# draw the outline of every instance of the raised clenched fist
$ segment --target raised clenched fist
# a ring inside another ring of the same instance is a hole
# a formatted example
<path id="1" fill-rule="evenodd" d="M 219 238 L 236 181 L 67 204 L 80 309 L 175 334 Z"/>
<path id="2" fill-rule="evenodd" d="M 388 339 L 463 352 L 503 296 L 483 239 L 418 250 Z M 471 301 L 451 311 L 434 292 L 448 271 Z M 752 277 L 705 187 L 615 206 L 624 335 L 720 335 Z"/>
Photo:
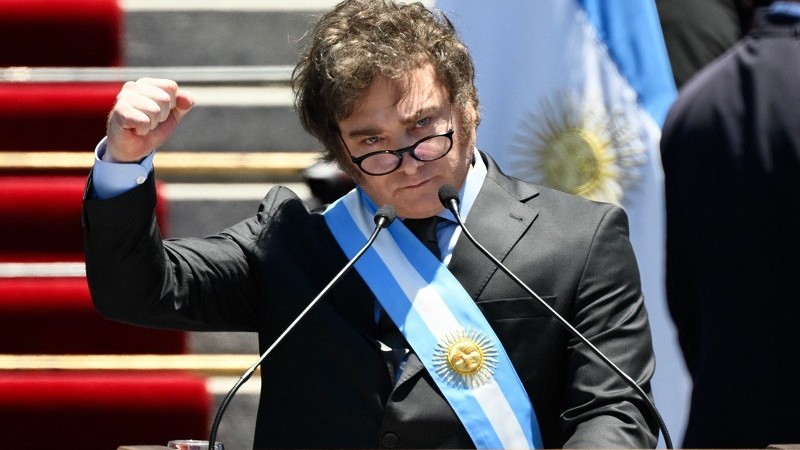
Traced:
<path id="1" fill-rule="evenodd" d="M 139 161 L 165 142 L 194 104 L 194 99 L 191 93 L 180 88 L 175 81 L 165 79 L 143 78 L 133 82 L 126 82 L 117 97 L 116 102 L 109 116 L 107 127 L 107 149 L 102 159 L 113 162 L 128 162 Z"/>

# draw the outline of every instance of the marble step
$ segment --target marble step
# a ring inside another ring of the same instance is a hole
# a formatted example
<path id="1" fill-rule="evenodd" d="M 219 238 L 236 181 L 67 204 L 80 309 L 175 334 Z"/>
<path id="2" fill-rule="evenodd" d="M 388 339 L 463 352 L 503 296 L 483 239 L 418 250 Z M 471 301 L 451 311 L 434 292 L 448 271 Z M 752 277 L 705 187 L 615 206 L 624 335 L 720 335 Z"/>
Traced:
<path id="1" fill-rule="evenodd" d="M 277 184 L 264 182 L 265 183 L 164 183 L 161 187 L 161 193 L 169 202 L 168 220 L 166 237 L 172 238 L 189 237 L 201 237 L 217 233 L 224 229 L 256 214 L 259 204 L 268 191 Z M 295 181 L 281 184 L 291 189 L 310 207 L 317 205 L 305 183 Z"/>
<path id="2" fill-rule="evenodd" d="M 256 374 L 241 387 L 229 404 L 223 416 L 218 429 L 217 440 L 223 443 L 225 450 L 248 450 L 253 448 L 253 441 L 260 391 L 260 378 Z M 213 422 L 222 401 L 238 379 L 237 377 L 212 377 L 207 380 L 207 387 L 213 398 L 213 407 L 209 419 L 209 430 Z M 189 437 L 183 436 L 178 438 L 182 439 L 187 438 L 207 440 L 208 436 Z M 258 355 L 254 353 L 253 364 L 257 361 Z"/>
<path id="3" fill-rule="evenodd" d="M 217 65 L 266 65 L 295 64 L 298 47 L 297 42 L 324 10 L 338 3 L 332 0 L 227 0 L 222 2 L 215 0 L 123 0 L 121 4 L 124 11 L 124 60 L 126 66 L 194 66 Z"/>
<path id="4" fill-rule="evenodd" d="M 209 152 L 262 152 L 266 151 L 289 152 L 304 152 L 315 151 L 320 148 L 319 142 L 303 129 L 293 108 L 293 97 L 289 86 L 193 86 L 189 88 L 196 98 L 196 105 L 185 118 L 168 142 L 162 147 L 167 150 Z"/>
<path id="5" fill-rule="evenodd" d="M 337 0 L 121 0 L 124 16 L 124 66 L 197 66 L 220 65 L 244 66 L 261 65 L 295 65 L 299 48 L 299 41 L 324 11 L 338 4 Z M 431 6 L 434 0 L 423 0 L 424 5 Z"/>

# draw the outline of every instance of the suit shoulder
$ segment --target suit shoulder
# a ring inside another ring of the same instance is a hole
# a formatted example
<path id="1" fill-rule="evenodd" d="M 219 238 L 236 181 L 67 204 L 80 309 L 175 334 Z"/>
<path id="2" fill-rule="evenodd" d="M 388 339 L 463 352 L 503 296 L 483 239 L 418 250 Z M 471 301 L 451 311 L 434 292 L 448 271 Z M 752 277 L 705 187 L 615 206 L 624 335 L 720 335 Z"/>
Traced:
<path id="1" fill-rule="evenodd" d="M 576 210 L 584 213 L 592 211 L 605 211 L 615 206 L 607 203 L 593 201 L 573 194 L 564 192 L 512 176 L 503 172 L 492 158 L 486 155 L 486 159 L 488 170 L 487 179 L 492 181 L 511 196 L 531 206 L 539 208 L 543 206 L 553 210 L 563 209 L 568 210 Z"/>
<path id="2" fill-rule="evenodd" d="M 624 211 L 619 207 L 611 204 L 589 200 L 585 198 L 514 177 L 503 173 L 493 160 L 487 156 L 488 175 L 486 179 L 492 181 L 511 197 L 531 208 L 539 210 L 542 214 L 540 219 L 550 222 L 555 226 L 573 230 L 583 227 L 595 228 L 609 212 L 625 217 Z"/>
<path id="3" fill-rule="evenodd" d="M 270 189 L 262 200 L 259 206 L 259 212 L 270 212 L 280 208 L 283 205 L 288 202 L 298 202 L 302 203 L 302 201 L 297 194 L 286 186 L 278 185 Z"/>
<path id="4" fill-rule="evenodd" d="M 622 208 L 609 203 L 591 200 L 587 199 L 583 197 L 544 186 L 536 185 L 539 194 L 534 200 L 536 206 L 541 208 L 546 207 L 553 211 L 571 215 L 592 216 L 601 217 L 614 210 L 618 210 L 624 214 Z"/>
<path id="5" fill-rule="evenodd" d="M 267 234 L 282 233 L 287 238 L 293 236 L 298 237 L 306 237 L 317 234 L 327 229 L 324 217 L 320 214 L 309 211 L 305 201 L 296 193 L 287 187 L 279 185 L 271 188 L 260 203 L 256 216 L 256 220 Z"/>

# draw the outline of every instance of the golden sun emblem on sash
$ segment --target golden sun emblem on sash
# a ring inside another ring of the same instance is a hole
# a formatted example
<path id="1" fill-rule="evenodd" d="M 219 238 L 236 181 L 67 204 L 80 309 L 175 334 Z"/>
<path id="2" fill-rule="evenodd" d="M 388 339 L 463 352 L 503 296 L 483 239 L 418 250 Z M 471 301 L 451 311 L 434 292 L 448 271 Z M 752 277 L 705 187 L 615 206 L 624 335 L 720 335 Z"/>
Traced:
<path id="1" fill-rule="evenodd" d="M 478 387 L 491 379 L 497 364 L 497 348 L 490 338 L 480 331 L 460 329 L 449 333 L 439 340 L 433 355 L 433 363 L 437 374 L 447 383 L 457 388 L 467 387 L 472 388 Z"/>
<path id="2" fill-rule="evenodd" d="M 533 173 L 533 181 L 543 185 L 591 199 L 620 205 L 627 189 L 631 187 L 639 177 L 637 169 L 645 160 L 646 148 L 637 134 L 637 126 L 631 121 L 638 119 L 620 109 L 608 111 L 600 101 L 581 102 L 570 94 L 558 94 L 543 101 L 539 113 L 531 113 L 524 123 L 522 133 L 517 136 L 512 145 L 512 152 L 532 160 L 529 168 Z"/>

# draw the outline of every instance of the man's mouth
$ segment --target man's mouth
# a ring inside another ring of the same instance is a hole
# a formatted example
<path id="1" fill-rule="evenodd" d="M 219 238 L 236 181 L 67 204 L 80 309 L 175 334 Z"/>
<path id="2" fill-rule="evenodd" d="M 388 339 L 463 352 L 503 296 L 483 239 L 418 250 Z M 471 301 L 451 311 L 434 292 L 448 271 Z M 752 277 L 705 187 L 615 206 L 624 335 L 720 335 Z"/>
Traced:
<path id="1" fill-rule="evenodd" d="M 431 178 L 423 180 L 417 182 L 411 183 L 405 186 L 405 188 L 410 189 L 412 189 L 422 187 L 426 185 L 431 182 L 434 178 Z"/>

